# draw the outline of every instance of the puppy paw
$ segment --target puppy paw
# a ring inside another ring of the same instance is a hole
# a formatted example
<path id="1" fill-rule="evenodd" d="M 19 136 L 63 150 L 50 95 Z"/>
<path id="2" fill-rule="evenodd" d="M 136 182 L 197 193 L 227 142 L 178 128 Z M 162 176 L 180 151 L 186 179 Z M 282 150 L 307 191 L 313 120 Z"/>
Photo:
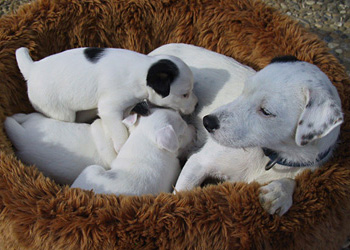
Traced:
<path id="1" fill-rule="evenodd" d="M 30 116 L 31 115 L 20 113 L 16 113 L 18 114 L 15 114 L 11 117 L 19 124 L 21 124 L 28 120 L 28 119 Z"/>
<path id="2" fill-rule="evenodd" d="M 287 212 L 292 205 L 293 201 L 293 194 L 295 186 L 295 181 L 291 179 L 286 178 L 284 179 L 276 180 L 260 188 L 259 200 L 262 206 L 268 213 L 272 214 L 277 214 L 281 216 Z"/>

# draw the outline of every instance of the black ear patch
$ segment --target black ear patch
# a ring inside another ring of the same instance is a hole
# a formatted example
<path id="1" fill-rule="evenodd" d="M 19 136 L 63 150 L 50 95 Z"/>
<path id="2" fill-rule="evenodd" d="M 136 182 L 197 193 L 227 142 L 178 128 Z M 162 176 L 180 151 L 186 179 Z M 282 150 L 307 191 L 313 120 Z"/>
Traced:
<path id="1" fill-rule="evenodd" d="M 99 59 L 103 56 L 104 48 L 100 48 L 90 47 L 91 48 L 87 48 L 84 50 L 84 54 L 87 60 L 93 63 L 97 63 Z"/>
<path id="2" fill-rule="evenodd" d="M 179 70 L 175 63 L 167 59 L 162 59 L 155 63 L 149 68 L 147 76 L 147 85 L 155 90 L 155 92 L 162 96 L 163 98 L 169 95 L 170 91 L 170 86 L 175 79 L 179 74 Z"/>
<path id="3" fill-rule="evenodd" d="M 281 63 L 292 62 L 301 61 L 299 60 L 294 56 L 288 55 L 284 55 L 286 56 L 280 56 L 276 57 L 271 60 L 270 64 L 275 63 Z"/>

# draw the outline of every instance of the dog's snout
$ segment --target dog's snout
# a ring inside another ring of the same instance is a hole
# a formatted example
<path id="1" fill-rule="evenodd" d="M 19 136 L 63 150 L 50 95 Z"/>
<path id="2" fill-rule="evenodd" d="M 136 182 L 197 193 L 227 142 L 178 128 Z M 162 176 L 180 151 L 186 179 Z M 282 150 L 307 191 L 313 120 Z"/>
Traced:
<path id="1" fill-rule="evenodd" d="M 219 129 L 220 125 L 219 121 L 217 117 L 213 115 L 208 115 L 203 118 L 203 124 L 205 128 L 206 128 L 208 132 L 213 132 L 215 130 Z"/>

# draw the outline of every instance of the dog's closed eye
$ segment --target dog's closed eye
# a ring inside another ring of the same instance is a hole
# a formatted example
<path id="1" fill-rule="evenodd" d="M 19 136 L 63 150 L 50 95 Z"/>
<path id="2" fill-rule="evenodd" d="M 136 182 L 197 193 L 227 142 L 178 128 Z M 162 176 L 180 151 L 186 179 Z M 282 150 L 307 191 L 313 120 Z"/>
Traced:
<path id="1" fill-rule="evenodd" d="M 274 114 L 266 108 L 264 107 L 260 107 L 259 112 L 263 115 L 267 117 L 276 117 L 276 115 Z"/>

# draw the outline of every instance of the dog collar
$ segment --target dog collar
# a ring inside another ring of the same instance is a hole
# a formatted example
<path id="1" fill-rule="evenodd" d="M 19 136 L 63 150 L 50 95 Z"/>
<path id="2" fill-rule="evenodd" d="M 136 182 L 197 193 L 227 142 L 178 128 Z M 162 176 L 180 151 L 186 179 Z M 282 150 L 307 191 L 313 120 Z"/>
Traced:
<path id="1" fill-rule="evenodd" d="M 263 152 L 264 152 L 265 156 L 269 157 L 269 162 L 265 165 L 265 170 L 269 170 L 270 169 L 276 164 L 277 164 L 290 167 L 307 167 L 312 166 L 316 163 L 321 161 L 330 153 L 331 149 L 332 148 L 330 148 L 324 152 L 319 154 L 316 160 L 317 161 L 301 162 L 291 162 L 286 159 L 281 158 L 277 152 L 267 148 L 262 148 Z"/>

